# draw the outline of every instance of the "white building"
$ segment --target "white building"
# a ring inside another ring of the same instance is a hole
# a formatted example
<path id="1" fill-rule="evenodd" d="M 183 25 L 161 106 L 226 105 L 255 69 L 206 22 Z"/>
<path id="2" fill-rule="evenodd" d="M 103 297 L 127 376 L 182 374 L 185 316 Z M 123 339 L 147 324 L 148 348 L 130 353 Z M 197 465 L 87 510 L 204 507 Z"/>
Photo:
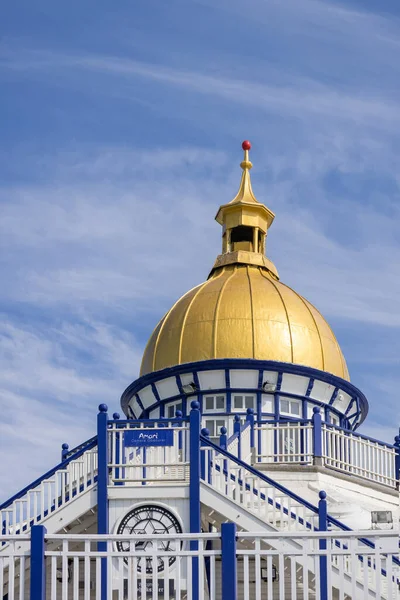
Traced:
<path id="1" fill-rule="evenodd" d="M 144 352 L 140 377 L 127 388 L 121 398 L 124 421 L 116 414 L 109 418 L 105 404 L 99 407 L 97 435 L 73 450 L 63 447 L 62 462 L 1 506 L 0 591 L 6 600 L 81 599 L 255 599 L 400 598 L 399 525 L 399 446 L 371 439 L 356 432 L 368 413 L 368 400 L 349 380 L 346 363 L 332 330 L 314 306 L 280 281 L 276 268 L 265 255 L 265 240 L 275 215 L 254 197 L 250 180 L 249 142 L 244 142 L 243 174 L 237 197 L 219 208 L 216 219 L 222 226 L 222 253 L 217 258 L 208 279 L 178 300 L 155 328 Z"/>

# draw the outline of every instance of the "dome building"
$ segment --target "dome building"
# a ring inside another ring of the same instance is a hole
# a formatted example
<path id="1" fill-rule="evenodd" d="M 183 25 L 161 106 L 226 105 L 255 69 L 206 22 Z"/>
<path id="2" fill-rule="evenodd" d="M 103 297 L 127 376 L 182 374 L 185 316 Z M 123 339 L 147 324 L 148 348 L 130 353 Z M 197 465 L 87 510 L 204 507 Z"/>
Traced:
<path id="1" fill-rule="evenodd" d="M 250 176 L 251 163 L 249 158 L 250 142 L 243 143 L 242 176 L 238 192 L 233 200 L 220 206 L 215 219 L 222 227 L 222 252 L 217 258 L 206 281 L 183 295 L 162 318 L 151 335 L 144 352 L 139 379 L 127 388 L 121 398 L 122 410 L 131 418 L 172 418 L 178 410 L 187 416 L 191 400 L 199 400 L 204 424 L 214 439 L 223 426 L 232 434 L 235 413 L 241 417 L 251 408 L 259 420 L 286 420 L 312 417 L 314 407 L 320 407 L 327 422 L 355 430 L 364 419 L 368 410 L 367 400 L 360 391 L 351 384 L 346 362 L 334 333 L 322 315 L 308 300 L 280 281 L 277 269 L 271 260 L 265 256 L 266 238 L 275 216 L 270 209 L 258 201 L 253 193 Z"/>
<path id="2" fill-rule="evenodd" d="M 125 420 L 101 403 L 97 417 L 97 434 L 73 449 L 62 443 L 61 462 L 0 505 L 0 598 L 19 600 L 73 599 L 126 600 L 265 600 L 276 599 L 400 600 L 399 521 L 400 435 L 393 444 L 367 437 L 356 431 L 367 415 L 368 401 L 352 383 L 339 344 L 327 321 L 311 303 L 281 281 L 275 266 L 265 255 L 266 237 L 275 215 L 253 195 L 250 177 L 249 142 L 244 142 L 240 190 L 231 202 L 221 205 L 215 218 L 222 227 L 222 253 L 218 256 L 206 281 L 181 296 L 156 326 L 144 351 L 140 377 L 125 390 L 121 399 Z"/>

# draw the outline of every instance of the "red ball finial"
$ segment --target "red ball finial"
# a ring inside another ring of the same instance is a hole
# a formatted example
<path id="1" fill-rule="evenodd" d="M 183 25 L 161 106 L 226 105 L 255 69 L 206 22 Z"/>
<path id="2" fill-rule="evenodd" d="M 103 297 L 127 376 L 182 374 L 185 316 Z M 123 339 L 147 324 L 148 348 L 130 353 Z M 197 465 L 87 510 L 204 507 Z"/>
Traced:
<path id="1" fill-rule="evenodd" d="M 247 149 L 247 151 L 251 149 L 251 145 L 250 141 L 246 140 L 244 141 L 243 141 L 242 145 L 242 149 L 246 151 Z"/>

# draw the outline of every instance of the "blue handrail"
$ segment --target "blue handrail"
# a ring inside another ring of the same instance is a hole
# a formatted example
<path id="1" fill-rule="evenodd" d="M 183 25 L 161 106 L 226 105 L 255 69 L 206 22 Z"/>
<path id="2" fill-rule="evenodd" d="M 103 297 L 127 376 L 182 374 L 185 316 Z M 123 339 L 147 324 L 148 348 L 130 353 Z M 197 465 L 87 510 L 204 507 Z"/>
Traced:
<path id="1" fill-rule="evenodd" d="M 25 495 L 28 491 L 35 488 L 43 481 L 51 477 L 58 471 L 67 467 L 70 462 L 78 458 L 83 455 L 86 451 L 91 449 L 97 445 L 97 436 L 87 441 L 87 445 L 80 445 L 84 447 L 82 447 L 74 454 L 73 454 L 50 470 L 27 486 L 24 489 L 17 493 L 4 503 L 0 505 L 0 510 L 3 510 L 9 507 L 15 500 L 19 499 Z"/>
<path id="2" fill-rule="evenodd" d="M 244 462 L 215 444 L 208 438 L 201 435 L 200 438 L 201 443 L 212 448 L 218 453 L 224 456 L 241 467 L 278 490 L 282 492 L 312 512 L 318 514 L 318 508 L 302 498 L 287 488 L 256 469 L 250 465 Z M 327 519 L 328 523 L 343 531 L 353 531 L 352 529 L 340 521 L 328 514 Z M 358 538 L 360 542 L 361 542 L 371 549 L 375 549 L 375 544 L 366 538 Z M 393 556 L 392 559 L 397 566 L 400 566 L 400 560 Z M 381 570 L 382 574 L 386 575 L 386 570 Z"/>

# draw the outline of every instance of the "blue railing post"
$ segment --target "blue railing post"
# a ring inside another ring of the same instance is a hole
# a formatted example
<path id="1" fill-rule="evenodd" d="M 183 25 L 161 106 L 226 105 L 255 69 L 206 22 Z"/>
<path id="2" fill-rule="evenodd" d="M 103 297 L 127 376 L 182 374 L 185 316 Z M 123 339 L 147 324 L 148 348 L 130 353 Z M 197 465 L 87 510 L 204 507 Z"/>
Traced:
<path id="1" fill-rule="evenodd" d="M 42 525 L 33 525 L 31 529 L 30 552 L 31 559 L 30 574 L 30 600 L 45 600 L 46 581 L 45 562 L 45 540 L 46 528 Z"/>
<path id="2" fill-rule="evenodd" d="M 254 409 L 252 408 L 248 408 L 247 410 L 246 419 L 250 424 L 250 445 L 252 449 L 255 447 L 254 425 L 255 420 L 254 413 Z"/>
<path id="3" fill-rule="evenodd" d="M 97 419 L 98 453 L 97 499 L 98 501 L 97 534 L 108 534 L 108 492 L 107 488 L 108 484 L 108 416 L 107 412 L 108 408 L 106 404 L 100 404 Z M 101 600 L 107 600 L 107 557 L 101 558 Z M 107 552 L 107 541 L 98 542 L 98 551 L 103 552 Z"/>
<path id="4" fill-rule="evenodd" d="M 397 484 L 397 489 L 399 489 L 400 473 L 400 435 L 396 435 L 394 442 L 395 450 L 395 476 Z"/>
<path id="5" fill-rule="evenodd" d="M 118 466 L 121 462 L 120 441 L 121 433 L 116 431 L 114 438 L 115 442 L 115 460 Z M 115 472 L 115 478 L 118 480 L 122 474 L 122 469 L 116 467 Z M 114 411 L 113 416 L 114 421 L 118 421 L 120 418 L 120 414 Z M 123 481 L 118 481 L 114 484 L 118 486 L 123 485 Z M 118 428 L 118 426 L 116 423 L 115 427 Z"/>
<path id="6" fill-rule="evenodd" d="M 241 427 L 240 416 L 237 414 L 235 414 L 234 419 L 234 434 L 237 433 L 238 435 L 238 458 L 241 459 Z"/>
<path id="7" fill-rule="evenodd" d="M 62 463 L 65 459 L 67 455 L 69 450 L 69 446 L 67 443 L 63 443 L 62 445 L 61 456 L 61 461 Z"/>
<path id="8" fill-rule="evenodd" d="M 312 436 L 313 442 L 313 464 L 321 466 L 323 464 L 322 451 L 322 420 L 320 412 L 320 407 L 317 406 L 313 408 L 312 424 L 313 426 Z"/>
<path id="9" fill-rule="evenodd" d="M 223 450 L 227 450 L 227 428 L 223 426 L 220 430 L 219 444 L 220 446 Z"/>
<path id="10" fill-rule="evenodd" d="M 221 556 L 222 568 L 222 600 L 237 600 L 237 567 L 236 544 L 236 523 L 222 523 L 221 528 Z"/>
<path id="11" fill-rule="evenodd" d="M 252 457 L 253 464 L 256 460 L 255 440 L 255 436 L 254 427 L 255 423 L 254 408 L 248 408 L 246 412 L 246 421 L 250 423 L 250 446 Z M 259 436 L 258 443 L 258 454 L 260 454 L 261 441 L 260 434 L 260 429 L 258 432 Z"/>
<path id="12" fill-rule="evenodd" d="M 320 555 L 319 559 L 320 567 L 320 600 L 328 600 L 328 584 L 327 561 L 327 556 L 326 555 Z M 328 529 L 327 511 L 326 492 L 321 490 L 319 493 L 318 515 L 319 519 L 318 527 L 319 531 L 327 531 Z M 319 544 L 319 550 L 327 550 L 327 539 L 320 539 Z"/>
<path id="13" fill-rule="evenodd" d="M 190 478 L 189 482 L 190 512 L 190 533 L 197 534 L 201 532 L 200 494 L 200 477 L 201 473 L 200 456 L 200 434 L 201 424 L 200 403 L 195 400 L 191 402 L 191 410 L 189 419 L 190 431 Z M 192 600 L 199 600 L 199 560 L 198 556 L 193 556 L 192 561 Z M 198 550 L 198 541 L 190 541 L 190 550 L 196 553 Z"/>
<path id="14" fill-rule="evenodd" d="M 206 479 L 207 472 L 206 467 L 206 463 L 207 457 L 209 453 L 205 450 L 203 450 L 205 449 L 201 450 L 201 479 L 205 481 Z M 209 439 L 210 435 L 210 433 L 209 429 L 205 428 L 204 427 L 201 431 L 201 435 L 206 438 Z M 208 483 L 210 483 L 210 478 L 211 476 L 210 469 L 208 469 L 208 473 L 207 480 L 208 478 Z"/>

